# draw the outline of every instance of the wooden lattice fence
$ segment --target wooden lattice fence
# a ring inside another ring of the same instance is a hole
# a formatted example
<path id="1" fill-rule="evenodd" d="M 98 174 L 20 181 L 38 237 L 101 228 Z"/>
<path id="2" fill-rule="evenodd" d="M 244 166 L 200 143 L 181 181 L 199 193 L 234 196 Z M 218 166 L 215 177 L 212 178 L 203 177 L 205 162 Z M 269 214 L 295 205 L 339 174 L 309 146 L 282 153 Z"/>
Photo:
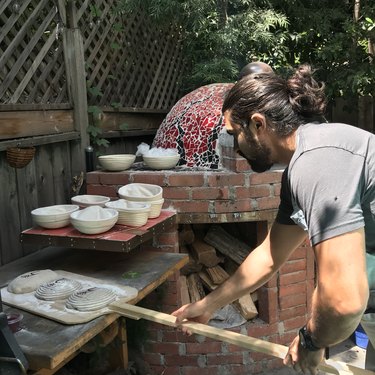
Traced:
<path id="1" fill-rule="evenodd" d="M 79 28 L 82 34 L 89 102 L 93 105 L 143 109 L 149 111 L 167 111 L 175 102 L 178 95 L 178 82 L 182 67 L 182 58 L 179 33 L 177 29 L 157 30 L 147 19 L 147 15 L 138 13 L 127 16 L 116 11 L 117 7 L 116 0 L 75 1 L 75 11 L 65 9 L 65 1 L 39 0 L 3 0 L 0 5 L 0 80 L 0 104 L 71 104 L 67 83 L 65 57 L 67 47 L 63 42 L 63 35 L 67 28 Z"/>
<path id="2" fill-rule="evenodd" d="M 19 232 L 32 225 L 30 211 L 37 207 L 70 202 L 72 181 L 85 170 L 84 148 L 88 145 L 89 106 L 101 107 L 102 112 L 98 126 L 102 127 L 104 137 L 111 138 L 110 152 L 133 152 L 137 144 L 152 137 L 165 114 L 178 99 L 179 81 L 182 71 L 183 59 L 179 32 L 175 29 L 161 30 L 147 22 L 147 15 L 138 13 L 127 16 L 117 12 L 117 0 L 0 0 L 0 174 L 6 183 L 0 193 L 0 265 L 21 257 L 34 250 L 25 248 L 19 241 Z M 36 146 L 35 158 L 23 169 L 15 169 L 7 163 L 5 150 L 11 146 L 31 146 Z M 121 127 L 126 122 L 127 128 Z"/>

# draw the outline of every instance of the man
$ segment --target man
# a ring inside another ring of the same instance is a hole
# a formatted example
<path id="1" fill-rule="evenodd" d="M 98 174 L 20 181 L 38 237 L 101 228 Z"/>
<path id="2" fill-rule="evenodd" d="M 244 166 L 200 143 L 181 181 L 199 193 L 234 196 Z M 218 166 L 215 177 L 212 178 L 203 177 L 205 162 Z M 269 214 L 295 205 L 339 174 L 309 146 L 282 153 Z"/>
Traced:
<path id="1" fill-rule="evenodd" d="M 186 95 L 176 103 L 163 121 L 158 130 L 153 141 L 152 147 L 176 148 L 180 156 L 179 165 L 183 165 L 189 167 L 197 167 L 211 169 L 219 169 L 219 156 L 216 149 L 218 137 L 224 126 L 223 117 L 221 110 L 226 93 L 233 87 L 233 83 L 217 83 L 200 87 Z M 251 73 L 260 73 L 273 72 L 272 68 L 268 65 L 262 62 L 252 62 L 243 67 L 239 74 L 239 79 Z"/>
<path id="2" fill-rule="evenodd" d="M 292 77 L 286 80 L 274 74 L 254 74 L 241 79 L 230 91 L 224 101 L 223 108 L 226 130 L 233 135 L 238 152 L 246 158 L 255 172 L 265 172 L 276 162 L 288 165 L 283 175 L 280 206 L 277 217 L 268 235 L 262 244 L 252 251 L 235 273 L 220 287 L 198 302 L 184 306 L 173 313 L 180 324 L 184 319 L 206 323 L 217 309 L 260 287 L 281 267 L 291 254 L 305 239 L 308 234 L 314 252 L 317 266 L 316 288 L 313 295 L 311 317 L 291 344 L 284 363 L 303 373 L 317 374 L 317 366 L 323 358 L 325 348 L 336 344 L 348 338 L 359 324 L 366 309 L 369 296 L 369 287 L 366 271 L 366 253 L 375 253 L 375 135 L 349 125 L 320 122 L 325 110 L 324 86 L 313 80 L 311 68 L 306 65 L 298 68 Z M 371 342 L 375 345 L 375 336 L 363 324 Z M 375 324 L 371 316 L 367 326 Z"/>

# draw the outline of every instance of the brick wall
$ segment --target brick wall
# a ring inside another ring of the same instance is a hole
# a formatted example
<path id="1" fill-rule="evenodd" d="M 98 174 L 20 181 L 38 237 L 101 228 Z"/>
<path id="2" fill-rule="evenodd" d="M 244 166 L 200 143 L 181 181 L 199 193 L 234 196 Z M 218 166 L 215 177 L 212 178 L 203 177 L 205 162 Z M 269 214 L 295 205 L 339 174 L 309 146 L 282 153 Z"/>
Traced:
<path id="1" fill-rule="evenodd" d="M 116 200 L 118 187 L 134 182 L 155 184 L 163 186 L 164 208 L 177 210 L 179 223 L 216 223 L 257 221 L 257 241 L 261 242 L 274 218 L 279 202 L 281 171 L 275 170 L 260 174 L 253 173 L 243 159 L 234 154 L 231 147 L 223 148 L 224 152 L 222 156 L 223 169 L 216 171 L 202 171 L 179 169 L 161 171 L 139 170 L 130 170 L 122 172 L 107 172 L 95 171 L 87 174 L 87 193 L 105 195 Z M 282 361 L 273 357 L 245 350 L 232 345 L 196 335 L 188 337 L 172 328 L 150 322 L 148 343 L 144 348 L 144 357 L 156 374 L 171 375 L 226 375 L 267 373 L 268 370 L 282 366 Z M 313 253 L 306 242 L 291 257 L 275 276 L 266 284 L 258 290 L 259 317 L 233 330 L 248 335 L 284 345 L 288 345 L 296 335 L 298 330 L 307 321 L 314 282 L 314 266 Z M 158 305 L 163 312 L 171 312 L 181 305 L 179 282 L 179 275 L 175 274 L 163 287 L 163 293 L 153 293 L 144 300 L 142 304 L 154 309 Z M 143 245 L 163 251 L 178 252 L 178 226 L 160 235 L 151 244 Z"/>

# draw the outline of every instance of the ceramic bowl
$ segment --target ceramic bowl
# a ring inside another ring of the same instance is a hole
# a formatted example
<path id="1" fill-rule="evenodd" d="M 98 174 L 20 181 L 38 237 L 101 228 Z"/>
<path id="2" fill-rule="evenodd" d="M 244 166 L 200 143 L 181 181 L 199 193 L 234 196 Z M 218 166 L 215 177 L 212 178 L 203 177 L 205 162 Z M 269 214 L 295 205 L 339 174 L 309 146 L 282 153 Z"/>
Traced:
<path id="1" fill-rule="evenodd" d="M 168 155 L 150 156 L 143 155 L 143 160 L 146 165 L 152 169 L 161 170 L 174 168 L 177 164 L 180 158 L 180 154 L 176 154 L 172 155 Z"/>
<path id="2" fill-rule="evenodd" d="M 108 171 L 123 171 L 129 169 L 134 162 L 136 157 L 136 155 L 132 154 L 114 154 L 112 155 L 103 155 L 98 157 L 98 160 L 103 169 L 107 170 Z"/>
<path id="3" fill-rule="evenodd" d="M 80 208 L 85 208 L 91 206 L 97 205 L 98 206 L 105 207 L 105 203 L 109 202 L 110 198 L 105 196 L 97 195 L 78 195 L 71 198 L 71 202 L 74 204 L 79 205 Z"/>
<path id="4" fill-rule="evenodd" d="M 49 229 L 55 229 L 64 227 L 70 224 L 70 214 L 74 212 L 79 210 L 79 205 L 54 205 L 52 206 L 42 207 L 32 210 L 31 213 L 33 221 L 38 226 Z"/>
<path id="5" fill-rule="evenodd" d="M 143 202 L 149 202 L 158 200 L 162 199 L 163 189 L 158 185 L 149 184 L 141 183 L 132 183 L 123 186 L 118 190 L 118 194 L 120 198 L 130 201 Z"/>
<path id="6" fill-rule="evenodd" d="M 99 206 L 91 206 L 81 210 L 73 212 L 70 216 L 71 225 L 80 232 L 86 234 L 96 234 L 105 232 L 111 229 L 116 223 L 118 219 L 118 211 L 108 208 L 103 208 Z"/>
<path id="7" fill-rule="evenodd" d="M 118 211 L 119 215 L 118 219 L 117 224 L 130 226 L 137 227 L 145 225 L 147 222 L 151 208 L 151 204 L 147 203 L 137 202 L 128 201 L 123 199 L 117 200 L 106 203 L 106 207 L 114 209 Z"/>

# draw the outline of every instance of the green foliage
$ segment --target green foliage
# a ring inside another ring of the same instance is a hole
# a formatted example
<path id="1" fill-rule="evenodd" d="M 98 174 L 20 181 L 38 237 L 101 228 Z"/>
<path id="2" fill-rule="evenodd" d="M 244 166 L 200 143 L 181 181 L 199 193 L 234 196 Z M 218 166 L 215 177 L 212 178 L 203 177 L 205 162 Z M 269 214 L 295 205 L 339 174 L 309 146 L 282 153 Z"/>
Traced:
<path id="1" fill-rule="evenodd" d="M 149 22 L 153 22 L 160 27 L 170 27 L 171 23 L 178 26 L 184 42 L 187 69 L 183 81 L 184 91 L 189 91 L 204 84 L 234 81 L 240 69 L 250 61 L 261 60 L 269 64 L 277 71 L 283 73 L 302 63 L 310 63 L 317 71 L 318 78 L 326 82 L 328 97 L 367 95 L 372 95 L 375 90 L 375 64 L 369 50 L 369 39 L 375 44 L 375 2 L 362 0 L 358 20 L 354 18 L 354 2 L 338 0 L 157 0 L 120 0 L 118 10 L 132 13 L 140 9 L 149 15 Z"/>
<path id="2" fill-rule="evenodd" d="M 109 147 L 109 141 L 102 137 L 102 130 L 99 125 L 100 119 L 102 117 L 103 113 L 100 107 L 96 106 L 88 106 L 89 120 L 89 126 L 87 127 L 87 131 L 90 137 L 90 143 L 95 150 L 98 156 L 102 147 Z"/>

